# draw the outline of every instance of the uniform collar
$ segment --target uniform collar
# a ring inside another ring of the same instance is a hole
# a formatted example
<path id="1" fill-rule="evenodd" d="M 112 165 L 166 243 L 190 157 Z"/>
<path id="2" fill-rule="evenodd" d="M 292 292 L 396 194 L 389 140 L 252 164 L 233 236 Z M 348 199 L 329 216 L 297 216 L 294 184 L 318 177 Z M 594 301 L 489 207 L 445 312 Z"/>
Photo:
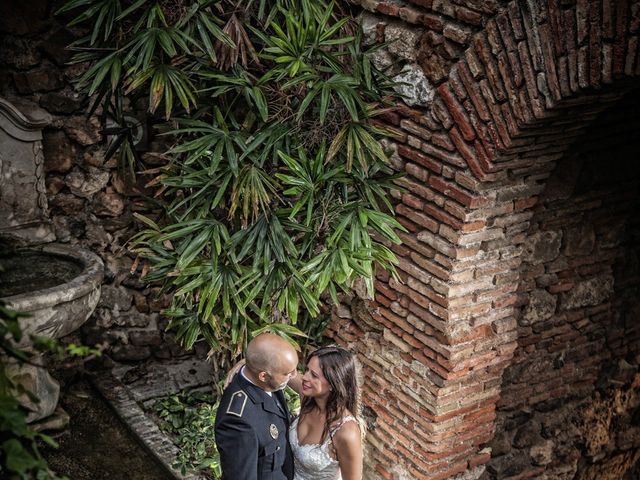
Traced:
<path id="1" fill-rule="evenodd" d="M 265 393 L 270 397 L 274 394 L 272 392 L 268 392 L 264 390 L 252 381 L 245 373 L 246 366 L 243 366 L 240 371 L 240 375 L 248 382 L 257 387 Z"/>
<path id="2" fill-rule="evenodd" d="M 242 375 L 237 375 L 237 380 L 240 387 L 244 391 L 254 404 L 259 404 L 261 403 L 264 410 L 278 415 L 284 418 L 287 418 L 286 411 L 284 414 L 275 402 L 280 401 L 286 410 L 284 402 L 284 396 L 282 392 L 273 392 L 273 396 L 270 397 L 263 389 L 252 383 Z"/>

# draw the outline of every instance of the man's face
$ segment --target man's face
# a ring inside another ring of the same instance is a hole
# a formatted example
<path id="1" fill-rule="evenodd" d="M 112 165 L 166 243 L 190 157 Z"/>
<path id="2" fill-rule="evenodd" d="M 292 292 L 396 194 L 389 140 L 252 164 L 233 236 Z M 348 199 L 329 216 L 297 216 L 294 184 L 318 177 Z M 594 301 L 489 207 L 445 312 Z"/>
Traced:
<path id="1" fill-rule="evenodd" d="M 277 368 L 275 367 L 269 372 L 264 372 L 268 375 L 265 381 L 270 391 L 274 391 L 283 390 L 287 385 L 290 379 L 294 377 L 297 373 L 296 366 L 297 368 L 297 358 L 285 358 L 279 364 Z"/>

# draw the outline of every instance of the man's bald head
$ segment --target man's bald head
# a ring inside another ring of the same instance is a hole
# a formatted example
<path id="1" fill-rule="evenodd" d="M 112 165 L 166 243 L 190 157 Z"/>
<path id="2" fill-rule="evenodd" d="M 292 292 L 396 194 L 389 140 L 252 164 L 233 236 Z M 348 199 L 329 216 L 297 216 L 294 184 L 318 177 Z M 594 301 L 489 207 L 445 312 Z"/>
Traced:
<path id="1" fill-rule="evenodd" d="M 291 344 L 281 337 L 277 335 L 269 333 L 264 333 L 251 340 L 247 347 L 246 360 L 247 367 L 257 373 L 261 371 L 266 371 L 279 370 L 284 362 L 288 364 L 293 361 L 296 365 L 298 360 L 297 353 Z"/>
<path id="2" fill-rule="evenodd" d="M 259 381 L 259 385 L 267 391 L 272 391 L 284 388 L 290 378 L 296 374 L 296 369 L 298 361 L 298 356 L 296 351 L 291 344 L 281 337 L 274 334 L 264 333 L 253 339 L 248 345 L 246 355 L 246 366 L 253 378 Z"/>

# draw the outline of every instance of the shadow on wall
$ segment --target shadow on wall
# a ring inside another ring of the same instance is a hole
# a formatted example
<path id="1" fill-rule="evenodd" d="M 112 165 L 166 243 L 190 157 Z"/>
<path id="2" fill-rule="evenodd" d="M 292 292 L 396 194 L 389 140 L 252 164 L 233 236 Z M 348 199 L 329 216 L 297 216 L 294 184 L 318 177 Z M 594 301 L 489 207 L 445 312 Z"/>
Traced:
<path id="1" fill-rule="evenodd" d="M 524 303 L 519 316 L 518 347 L 513 364 L 505 372 L 496 428 L 497 433 L 492 443 L 493 457 L 488 466 L 489 478 L 501 478 L 526 472 L 558 478 L 613 480 L 637 478 L 637 461 L 640 455 L 640 292 L 640 167 L 637 160 L 640 149 L 640 89 L 630 92 L 614 106 L 602 113 L 560 161 L 536 207 L 524 249 L 520 292 Z"/>

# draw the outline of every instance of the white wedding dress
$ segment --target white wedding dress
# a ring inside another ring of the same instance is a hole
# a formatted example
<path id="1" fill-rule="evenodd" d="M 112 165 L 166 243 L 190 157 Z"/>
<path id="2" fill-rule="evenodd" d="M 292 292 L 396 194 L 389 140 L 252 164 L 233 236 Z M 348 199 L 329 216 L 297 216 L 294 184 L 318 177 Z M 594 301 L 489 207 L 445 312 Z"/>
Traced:
<path id="1" fill-rule="evenodd" d="M 341 480 L 341 475 L 338 461 L 331 457 L 329 450 L 331 441 L 330 439 L 341 426 L 348 421 L 357 421 L 353 416 L 345 416 L 322 444 L 310 444 L 300 445 L 297 433 L 298 418 L 296 418 L 290 427 L 289 438 L 294 457 L 294 480 Z"/>

